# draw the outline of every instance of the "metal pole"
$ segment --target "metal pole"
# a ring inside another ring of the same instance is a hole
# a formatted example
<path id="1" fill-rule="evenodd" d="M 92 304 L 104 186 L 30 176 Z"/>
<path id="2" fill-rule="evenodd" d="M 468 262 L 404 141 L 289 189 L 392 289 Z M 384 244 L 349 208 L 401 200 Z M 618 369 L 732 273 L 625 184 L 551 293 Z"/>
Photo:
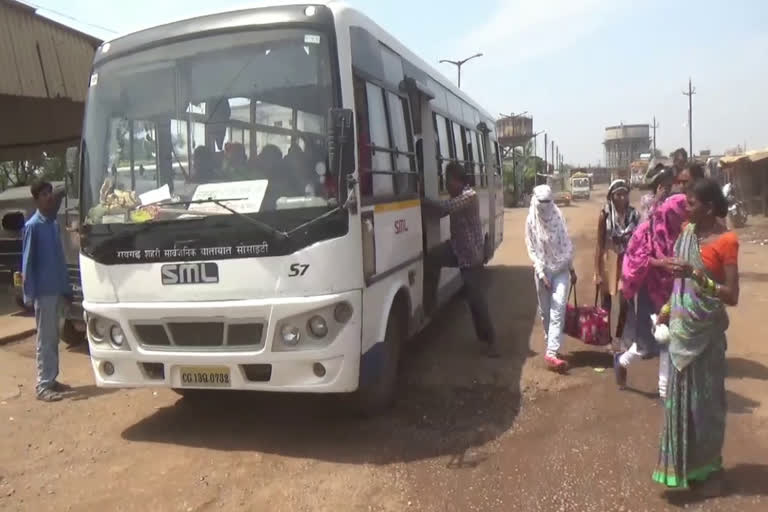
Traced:
<path id="1" fill-rule="evenodd" d="M 457 65 L 458 71 L 458 88 L 461 89 L 461 68 L 463 64 L 463 62 L 461 62 Z"/>
<path id="2" fill-rule="evenodd" d="M 554 171 L 556 159 L 555 158 L 555 143 L 553 139 L 551 142 L 551 154 L 552 158 L 553 170 Z M 547 174 L 549 174 L 549 170 L 547 168 Z"/>
<path id="3" fill-rule="evenodd" d="M 653 153 L 652 158 L 656 157 L 657 146 L 656 145 L 656 130 L 659 126 L 659 125 L 656 120 L 656 118 L 654 115 L 653 119 L 653 123 L 652 127 L 653 131 Z"/>
<path id="4" fill-rule="evenodd" d="M 692 98 L 696 91 L 693 87 L 691 78 L 689 78 L 688 92 L 683 91 L 683 95 L 688 96 L 689 105 L 688 116 L 689 138 L 689 158 L 693 158 L 692 135 Z"/>
<path id="5" fill-rule="evenodd" d="M 544 170 L 544 174 L 548 174 L 548 134 L 544 133 L 544 162 L 545 166 Z M 535 182 L 538 183 L 538 174 L 537 172 Z"/>

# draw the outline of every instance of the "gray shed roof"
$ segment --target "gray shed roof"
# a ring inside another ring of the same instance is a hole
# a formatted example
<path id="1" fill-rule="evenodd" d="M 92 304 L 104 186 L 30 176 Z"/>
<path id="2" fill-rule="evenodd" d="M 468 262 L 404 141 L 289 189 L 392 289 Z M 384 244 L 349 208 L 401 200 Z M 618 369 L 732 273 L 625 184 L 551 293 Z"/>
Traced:
<path id="1" fill-rule="evenodd" d="M 0 70 L 0 112 L 4 113 L 0 121 L 0 161 L 27 158 L 38 155 L 43 151 L 55 151 L 77 143 L 80 137 L 84 108 L 93 56 L 100 40 L 37 14 L 33 7 L 14 0 L 0 0 Z"/>

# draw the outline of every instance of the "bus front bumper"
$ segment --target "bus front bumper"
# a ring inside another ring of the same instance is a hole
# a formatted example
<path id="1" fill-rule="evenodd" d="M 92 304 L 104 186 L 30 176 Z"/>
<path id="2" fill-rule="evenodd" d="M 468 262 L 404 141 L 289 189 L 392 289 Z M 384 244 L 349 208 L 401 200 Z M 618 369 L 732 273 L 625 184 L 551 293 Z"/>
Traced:
<path id="1" fill-rule="evenodd" d="M 88 319 L 88 338 L 92 365 L 97 386 L 114 388 L 165 387 L 180 389 L 223 389 L 323 393 L 351 392 L 357 390 L 360 364 L 362 309 L 361 291 L 356 291 L 312 297 L 209 302 L 165 303 L 83 303 Z M 318 316 L 325 320 L 327 335 L 320 338 L 312 333 L 309 320 L 316 322 Z M 286 343 L 284 334 L 300 334 L 298 343 Z M 123 334 L 121 346 L 113 341 L 112 331 Z"/>

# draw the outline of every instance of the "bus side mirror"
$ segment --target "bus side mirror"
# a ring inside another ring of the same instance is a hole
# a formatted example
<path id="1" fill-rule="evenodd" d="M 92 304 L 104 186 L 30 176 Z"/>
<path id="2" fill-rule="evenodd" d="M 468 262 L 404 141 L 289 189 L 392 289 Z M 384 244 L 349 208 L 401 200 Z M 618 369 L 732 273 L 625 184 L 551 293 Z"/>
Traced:
<path id="1" fill-rule="evenodd" d="M 330 171 L 339 178 L 339 184 L 341 185 L 346 182 L 346 176 L 352 173 L 355 167 L 354 162 L 354 132 L 353 113 L 351 109 L 330 109 L 327 118 L 327 141 L 329 164 Z"/>

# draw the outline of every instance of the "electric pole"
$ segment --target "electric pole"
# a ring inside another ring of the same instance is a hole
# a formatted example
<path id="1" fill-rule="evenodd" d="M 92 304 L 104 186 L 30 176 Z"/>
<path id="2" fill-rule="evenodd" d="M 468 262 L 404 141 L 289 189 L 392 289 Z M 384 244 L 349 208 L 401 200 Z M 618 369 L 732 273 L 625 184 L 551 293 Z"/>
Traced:
<path id="1" fill-rule="evenodd" d="M 555 143 L 553 139 L 551 142 L 551 152 L 553 167 L 553 173 L 556 165 L 555 162 L 556 162 L 555 151 Z M 549 170 L 547 170 L 547 174 L 549 174 Z"/>
<path id="2" fill-rule="evenodd" d="M 692 137 L 692 98 L 696 91 L 694 87 L 693 89 L 691 78 L 689 78 L 688 92 L 683 91 L 683 95 L 687 96 L 689 103 L 688 117 L 689 139 L 689 158 L 693 158 Z"/>
<path id="3" fill-rule="evenodd" d="M 544 163 L 545 165 L 544 170 L 544 174 L 548 174 L 548 135 L 546 132 L 544 135 Z M 536 183 L 538 183 L 538 172 L 537 174 L 537 178 Z"/>
<path id="4" fill-rule="evenodd" d="M 656 120 L 656 118 L 654 115 L 653 120 L 652 128 L 653 130 L 653 153 L 652 158 L 655 158 L 657 149 L 656 142 L 656 130 L 659 126 L 659 125 Z"/>

